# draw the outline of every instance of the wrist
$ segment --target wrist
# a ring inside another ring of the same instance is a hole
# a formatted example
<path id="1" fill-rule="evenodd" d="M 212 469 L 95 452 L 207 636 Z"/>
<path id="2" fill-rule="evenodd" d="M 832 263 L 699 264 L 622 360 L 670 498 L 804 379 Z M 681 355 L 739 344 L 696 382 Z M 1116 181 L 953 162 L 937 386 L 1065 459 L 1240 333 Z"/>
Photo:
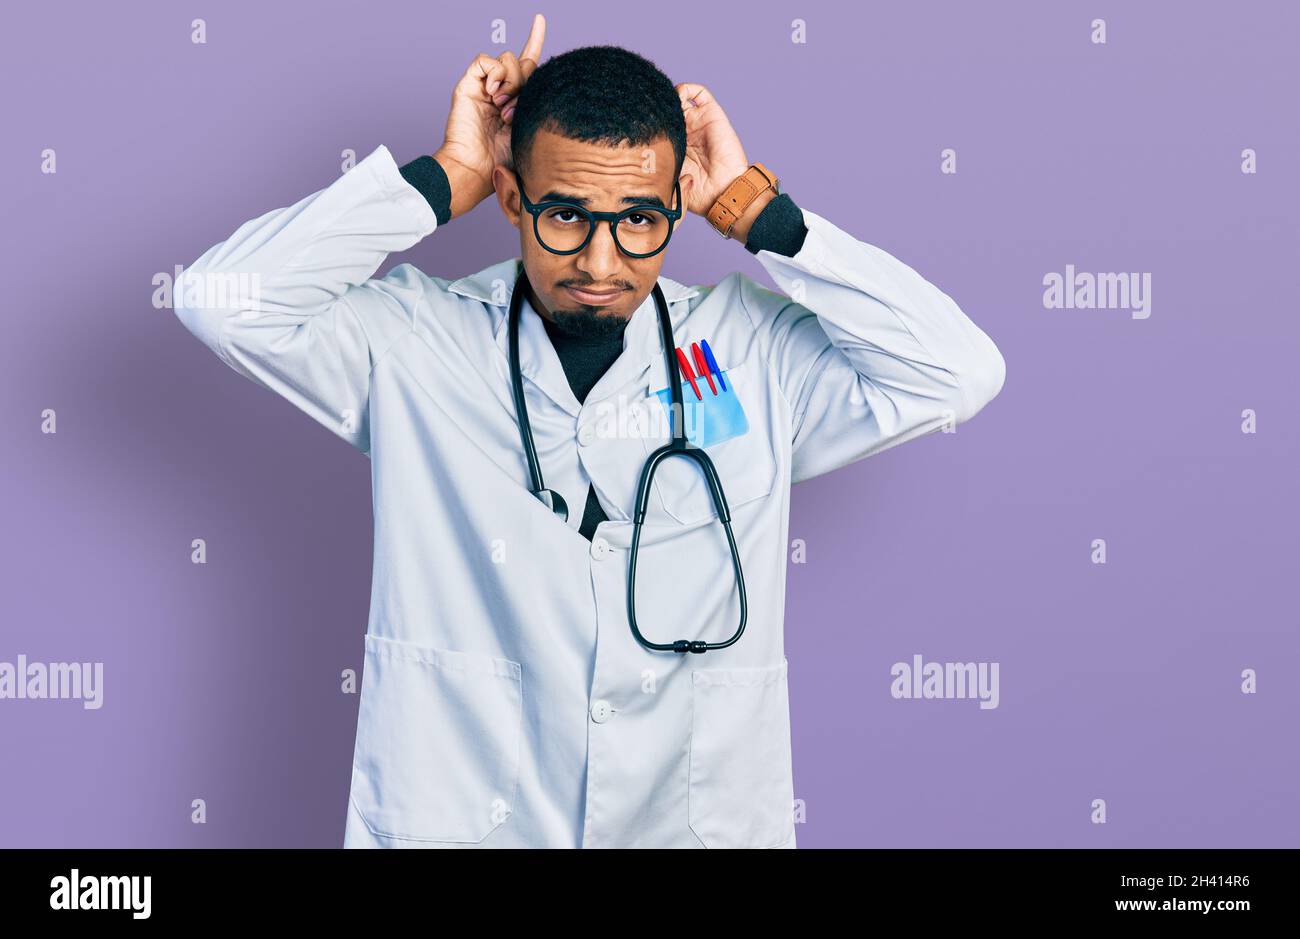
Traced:
<path id="1" fill-rule="evenodd" d="M 757 161 L 734 177 L 712 203 L 706 215 L 712 227 L 722 235 L 744 243 L 754 221 L 762 211 L 778 194 L 777 176 Z"/>
<path id="2" fill-rule="evenodd" d="M 734 224 L 729 237 L 743 244 L 747 243 L 750 232 L 754 222 L 771 201 L 776 198 L 778 194 L 775 189 L 769 189 L 758 196 L 753 200 Z"/>
<path id="3" fill-rule="evenodd" d="M 457 218 L 469 212 L 481 201 L 494 191 L 490 179 L 485 179 L 443 148 L 439 148 L 432 156 L 442 169 L 447 178 L 451 194 L 450 206 L 451 218 Z"/>
<path id="4" fill-rule="evenodd" d="M 702 207 L 690 210 L 704 219 L 709 219 L 709 213 L 713 206 L 723 195 L 731 184 L 742 176 L 748 168 L 748 163 L 737 167 L 731 167 L 724 169 L 719 169 L 713 177 L 725 180 L 721 185 L 713 187 L 711 191 L 702 191 L 701 194 L 704 198 Z"/>

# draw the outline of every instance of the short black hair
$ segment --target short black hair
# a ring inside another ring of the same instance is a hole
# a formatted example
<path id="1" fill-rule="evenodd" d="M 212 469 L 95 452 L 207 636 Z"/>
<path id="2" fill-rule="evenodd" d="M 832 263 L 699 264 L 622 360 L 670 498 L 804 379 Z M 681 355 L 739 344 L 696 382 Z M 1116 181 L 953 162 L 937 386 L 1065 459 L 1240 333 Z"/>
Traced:
<path id="1" fill-rule="evenodd" d="M 686 129 L 680 99 L 670 79 L 646 58 L 620 47 L 604 45 L 577 48 L 555 56 L 539 66 L 527 81 L 517 101 L 511 129 L 511 149 L 515 168 L 521 170 L 537 132 L 544 129 L 587 143 L 638 146 L 667 136 L 677 159 L 674 178 L 681 172 L 686 150 Z"/>

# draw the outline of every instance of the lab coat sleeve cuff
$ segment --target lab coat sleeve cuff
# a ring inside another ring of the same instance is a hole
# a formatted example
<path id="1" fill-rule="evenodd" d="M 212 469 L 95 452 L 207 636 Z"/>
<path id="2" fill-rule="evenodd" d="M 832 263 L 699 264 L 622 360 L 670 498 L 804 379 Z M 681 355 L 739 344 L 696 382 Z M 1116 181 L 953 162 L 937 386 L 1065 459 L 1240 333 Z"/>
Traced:
<path id="1" fill-rule="evenodd" d="M 387 147 L 382 144 L 354 168 L 354 172 L 366 167 L 378 183 L 385 197 L 391 200 L 403 210 L 410 213 L 421 238 L 430 234 L 442 223 L 435 210 L 422 192 L 409 182 Z"/>
<path id="2" fill-rule="evenodd" d="M 843 255 L 846 246 L 843 242 L 848 236 L 813 212 L 795 207 L 804 230 L 797 250 L 791 254 L 775 251 L 766 244 L 761 244 L 753 252 L 768 272 L 781 287 L 788 292 L 795 280 L 810 274 L 816 277 L 835 279 L 830 269 L 835 267 L 836 245 L 840 248 L 839 254 Z M 826 231 L 825 227 L 833 228 L 833 233 Z M 775 198 L 768 207 L 777 203 Z"/>

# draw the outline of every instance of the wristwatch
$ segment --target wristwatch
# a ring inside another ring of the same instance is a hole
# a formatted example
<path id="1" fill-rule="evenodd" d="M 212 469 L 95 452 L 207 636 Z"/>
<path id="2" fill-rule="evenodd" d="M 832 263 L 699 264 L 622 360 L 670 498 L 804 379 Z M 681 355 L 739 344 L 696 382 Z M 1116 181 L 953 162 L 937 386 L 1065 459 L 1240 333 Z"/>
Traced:
<path id="1" fill-rule="evenodd" d="M 779 179 L 760 163 L 754 163 L 744 173 L 737 177 L 717 199 L 706 215 L 709 222 L 723 237 L 730 237 L 733 226 L 752 203 L 766 191 L 779 192 Z"/>

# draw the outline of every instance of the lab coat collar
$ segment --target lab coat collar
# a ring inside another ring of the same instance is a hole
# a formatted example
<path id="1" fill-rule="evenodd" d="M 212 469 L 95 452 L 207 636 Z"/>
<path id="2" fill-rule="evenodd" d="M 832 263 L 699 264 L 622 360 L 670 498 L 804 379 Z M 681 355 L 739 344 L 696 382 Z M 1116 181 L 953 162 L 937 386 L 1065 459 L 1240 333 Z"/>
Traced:
<path id="1" fill-rule="evenodd" d="M 632 315 L 624 332 L 624 351 L 588 394 L 585 404 L 597 403 L 640 379 L 655 365 L 663 362 L 662 345 L 653 295 L 648 295 Z M 521 373 L 569 414 L 577 417 L 584 405 L 577 401 L 541 319 L 525 299 L 519 329 Z M 493 330 L 497 351 L 495 366 L 500 377 L 509 382 L 508 309 L 517 278 L 519 258 L 511 258 L 450 283 L 447 288 L 450 292 L 485 303 L 494 317 Z M 674 331 L 689 310 L 680 303 L 697 295 L 700 288 L 687 286 L 661 275 L 657 280 L 668 304 Z"/>

